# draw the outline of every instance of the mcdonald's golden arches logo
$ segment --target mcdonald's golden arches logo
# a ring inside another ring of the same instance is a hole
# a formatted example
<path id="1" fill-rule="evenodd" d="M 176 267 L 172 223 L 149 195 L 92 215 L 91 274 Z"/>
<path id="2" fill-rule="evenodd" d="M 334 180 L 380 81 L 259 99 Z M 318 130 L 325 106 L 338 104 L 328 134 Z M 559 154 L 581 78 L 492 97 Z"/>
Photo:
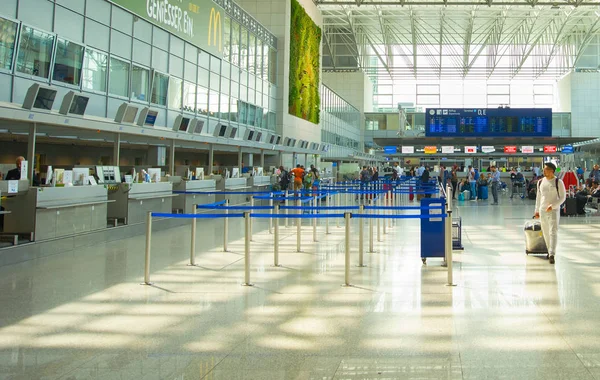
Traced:
<path id="1" fill-rule="evenodd" d="M 222 49 L 222 29 L 220 12 L 213 7 L 211 9 L 208 30 L 208 46 L 211 46 L 211 35 L 213 39 L 212 45 L 217 47 L 217 36 L 218 38 L 218 50 L 221 51 Z"/>

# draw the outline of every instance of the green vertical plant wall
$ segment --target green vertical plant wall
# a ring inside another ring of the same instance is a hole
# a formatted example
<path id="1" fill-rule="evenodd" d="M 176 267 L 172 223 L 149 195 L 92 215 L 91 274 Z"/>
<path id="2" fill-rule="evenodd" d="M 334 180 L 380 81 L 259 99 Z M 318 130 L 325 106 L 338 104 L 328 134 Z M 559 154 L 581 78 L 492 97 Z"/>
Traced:
<path id="1" fill-rule="evenodd" d="M 290 57 L 289 92 L 289 113 L 319 125 L 320 115 L 320 95 L 319 91 L 320 75 L 320 56 L 321 30 L 307 14 L 297 0 L 291 0 L 291 10 Z"/>

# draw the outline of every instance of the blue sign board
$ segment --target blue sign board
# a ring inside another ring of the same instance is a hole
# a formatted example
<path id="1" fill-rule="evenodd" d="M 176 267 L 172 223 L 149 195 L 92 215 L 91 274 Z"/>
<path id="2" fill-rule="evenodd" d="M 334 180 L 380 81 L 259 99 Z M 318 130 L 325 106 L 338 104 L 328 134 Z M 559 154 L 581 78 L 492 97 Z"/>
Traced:
<path id="1" fill-rule="evenodd" d="M 395 146 L 384 146 L 384 154 L 396 154 L 397 152 L 397 147 Z"/>
<path id="2" fill-rule="evenodd" d="M 465 109 L 435 108 L 426 110 L 425 129 L 425 137 L 548 137 L 552 137 L 552 110 L 548 108 L 527 109 L 523 108 L 475 108 Z"/>
<path id="3" fill-rule="evenodd" d="M 565 145 L 564 147 L 563 145 L 561 152 L 564 154 L 570 154 L 574 153 L 574 149 L 572 145 Z"/>

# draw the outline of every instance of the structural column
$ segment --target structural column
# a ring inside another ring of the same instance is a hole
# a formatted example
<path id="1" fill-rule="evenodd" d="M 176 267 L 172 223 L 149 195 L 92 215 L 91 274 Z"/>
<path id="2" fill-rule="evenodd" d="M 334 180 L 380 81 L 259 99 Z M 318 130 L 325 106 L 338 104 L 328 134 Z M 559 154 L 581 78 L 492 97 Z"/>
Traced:
<path id="1" fill-rule="evenodd" d="M 113 145 L 113 160 L 112 162 L 114 166 L 119 166 L 120 162 L 120 151 L 121 139 L 121 135 L 120 133 L 116 133 Z"/>
<path id="2" fill-rule="evenodd" d="M 242 148 L 240 145 L 238 152 L 238 162 L 239 174 L 241 178 L 242 172 L 242 165 L 243 161 L 242 156 Z"/>
<path id="3" fill-rule="evenodd" d="M 29 131 L 28 142 L 27 159 L 28 163 L 27 174 L 30 185 L 33 185 L 34 172 L 35 166 L 35 148 L 36 142 L 37 124 L 33 122 L 30 126 Z"/>
<path id="4" fill-rule="evenodd" d="M 175 174 L 175 140 L 173 139 L 171 140 L 170 153 L 169 172 L 171 176 L 174 176 Z"/>
<path id="5" fill-rule="evenodd" d="M 308 160 L 308 153 L 306 153 L 304 154 L 305 162 L 304 166 L 307 168 L 309 167 Z"/>
<path id="6" fill-rule="evenodd" d="M 214 144 L 210 144 L 209 146 L 209 150 L 208 159 L 209 160 L 208 165 L 208 172 L 209 170 L 208 176 L 212 175 L 213 174 L 214 164 Z"/>
<path id="7" fill-rule="evenodd" d="M 260 160 L 260 167 L 264 168 L 265 166 L 265 156 L 264 149 L 261 149 Z"/>

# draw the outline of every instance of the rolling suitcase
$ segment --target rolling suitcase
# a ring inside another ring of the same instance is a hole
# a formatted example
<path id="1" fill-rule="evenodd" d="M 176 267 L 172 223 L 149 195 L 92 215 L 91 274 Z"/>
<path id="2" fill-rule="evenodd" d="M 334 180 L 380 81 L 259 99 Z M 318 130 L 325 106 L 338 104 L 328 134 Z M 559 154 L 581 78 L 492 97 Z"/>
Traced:
<path id="1" fill-rule="evenodd" d="M 570 198 L 566 198 L 566 199 L 563 210 L 564 210 L 564 216 L 570 216 L 577 215 L 577 199 L 573 197 L 568 197 Z"/>
<path id="2" fill-rule="evenodd" d="M 541 224 L 539 220 L 534 219 L 526 222 L 524 227 L 524 231 L 526 240 L 526 254 L 548 254 L 547 247 L 542 233 Z"/>

